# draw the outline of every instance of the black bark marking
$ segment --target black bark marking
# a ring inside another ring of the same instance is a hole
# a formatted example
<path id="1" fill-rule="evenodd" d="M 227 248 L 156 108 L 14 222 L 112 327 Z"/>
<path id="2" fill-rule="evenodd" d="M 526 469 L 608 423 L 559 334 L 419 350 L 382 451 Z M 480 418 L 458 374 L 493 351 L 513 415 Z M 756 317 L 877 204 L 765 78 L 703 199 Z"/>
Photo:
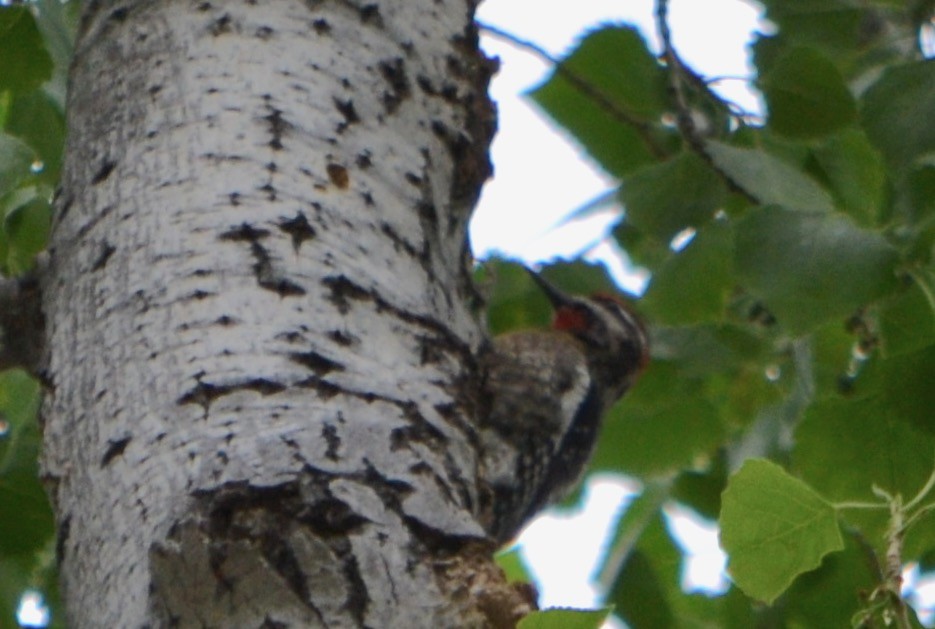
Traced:
<path id="1" fill-rule="evenodd" d="M 74 198 L 70 195 L 62 201 L 58 214 L 58 220 L 60 221 L 65 218 L 65 217 L 73 206 Z"/>
<path id="2" fill-rule="evenodd" d="M 278 226 L 282 231 L 290 235 L 295 252 L 297 253 L 303 243 L 316 237 L 316 231 L 310 224 L 302 211 L 298 211 L 295 217 L 290 219 L 282 219 Z"/>
<path id="3" fill-rule="evenodd" d="M 216 399 L 225 394 L 225 387 L 221 387 L 208 383 L 201 381 L 201 375 L 196 377 L 197 385 L 178 398 L 176 403 L 180 406 L 191 404 L 195 404 L 201 406 L 204 410 L 204 416 L 206 419 L 211 403 Z"/>
<path id="4" fill-rule="evenodd" d="M 418 259 L 424 259 L 428 253 L 427 247 L 420 251 L 410 242 L 396 232 L 392 225 L 383 221 L 380 226 L 381 231 L 393 244 L 396 251 L 403 251 L 411 257 Z"/>
<path id="5" fill-rule="evenodd" d="M 271 201 L 275 201 L 277 198 L 276 189 L 271 183 L 267 183 L 257 189 L 261 191 L 265 192 L 268 200 Z"/>
<path id="6" fill-rule="evenodd" d="M 338 386 L 323 380 L 317 376 L 312 376 L 295 384 L 301 388 L 315 390 L 322 401 L 331 399 L 345 391 Z"/>
<path id="7" fill-rule="evenodd" d="M 327 337 L 335 343 L 341 346 L 346 347 L 350 346 L 357 342 L 357 338 L 339 330 L 334 330 L 327 333 Z"/>
<path id="8" fill-rule="evenodd" d="M 191 300 L 200 301 L 211 297 L 216 296 L 216 293 L 209 291 L 201 289 L 196 289 L 191 293 L 182 298 L 182 301 L 187 301 Z M 179 329 L 187 329 L 187 325 L 182 324 L 184 326 L 179 326 Z"/>
<path id="9" fill-rule="evenodd" d="M 271 138 L 267 145 L 274 150 L 281 150 L 284 146 L 282 140 L 289 125 L 289 123 L 284 120 L 282 111 L 274 107 L 269 102 L 272 98 L 267 95 L 263 97 L 270 113 L 262 119 L 267 122 Z"/>
<path id="10" fill-rule="evenodd" d="M 262 378 L 258 378 L 246 382 L 232 389 L 248 390 L 252 390 L 257 392 L 264 396 L 274 395 L 288 388 L 281 383 Z"/>
<path id="11" fill-rule="evenodd" d="M 274 395 L 288 388 L 284 384 L 261 378 L 256 378 L 237 383 L 222 385 L 217 385 L 202 381 L 203 374 L 196 376 L 197 385 L 178 398 L 176 403 L 181 406 L 189 404 L 197 404 L 204 409 L 206 418 L 211 404 L 221 397 L 242 391 L 253 391 L 265 396 Z"/>
<path id="12" fill-rule="evenodd" d="M 231 24 L 232 20 L 231 15 L 226 13 L 212 22 L 209 28 L 212 35 L 216 37 L 228 33 L 232 30 Z"/>
<path id="13" fill-rule="evenodd" d="M 96 185 L 107 179 L 116 166 L 116 162 L 108 159 L 109 160 L 105 160 L 95 175 L 92 177 L 91 184 Z"/>
<path id="14" fill-rule="evenodd" d="M 363 24 L 374 23 L 378 25 L 382 23 L 382 18 L 380 14 L 379 5 L 374 3 L 372 4 L 363 5 L 359 10 L 361 21 Z"/>
<path id="15" fill-rule="evenodd" d="M 411 96 L 411 90 L 409 85 L 409 81 L 406 75 L 404 61 L 402 58 L 397 58 L 381 61 L 378 66 L 380 72 L 385 81 L 389 84 L 390 89 L 386 91 L 382 94 L 382 102 L 387 113 L 392 114 L 397 110 L 402 102 Z"/>
<path id="16" fill-rule="evenodd" d="M 129 11 L 128 7 L 118 7 L 111 12 L 108 19 L 114 21 L 118 22 L 122 22 L 128 17 Z"/>
<path id="17" fill-rule="evenodd" d="M 344 366 L 314 351 L 299 353 L 293 353 L 289 355 L 290 359 L 294 362 L 305 367 L 320 377 L 328 374 L 334 371 L 345 371 Z"/>
<path id="18" fill-rule="evenodd" d="M 320 18 L 312 21 L 312 28 L 317 34 L 322 35 L 330 33 L 331 27 L 329 23 L 324 18 Z"/>
<path id="19" fill-rule="evenodd" d="M 276 340 L 283 340 L 291 344 L 301 343 L 306 341 L 305 334 L 304 336 L 303 331 L 308 331 L 306 330 L 301 331 L 297 330 L 285 332 L 276 335 Z"/>
<path id="20" fill-rule="evenodd" d="M 103 468 L 110 464 L 114 458 L 122 455 L 131 441 L 132 441 L 132 437 L 126 437 L 116 440 L 108 440 L 107 448 L 101 459 L 100 467 Z"/>
<path id="21" fill-rule="evenodd" d="M 208 11 L 212 8 L 213 8 L 210 2 L 202 2 L 197 8 L 198 11 L 204 12 Z"/>
<path id="22" fill-rule="evenodd" d="M 56 544 L 56 559 L 60 565 L 65 558 L 67 541 L 68 541 L 70 534 L 71 516 L 67 516 L 59 523 L 58 530 L 58 534 Z"/>
<path id="23" fill-rule="evenodd" d="M 352 99 L 342 100 L 334 97 L 333 101 L 337 110 L 343 116 L 344 121 L 339 124 L 336 130 L 337 133 L 341 134 L 350 126 L 360 121 L 359 115 L 357 113 Z"/>
<path id="24" fill-rule="evenodd" d="M 418 340 L 420 352 L 420 360 L 422 365 L 441 363 L 445 355 L 437 344 L 437 339 L 425 336 L 419 336 Z"/>
<path id="25" fill-rule="evenodd" d="M 492 171 L 489 161 L 479 160 L 475 155 L 478 145 L 462 132 L 453 132 L 442 121 L 434 120 L 431 126 L 433 132 L 443 143 L 453 161 L 457 166 L 454 172 L 451 195 L 452 199 L 459 200 L 467 199 L 477 194 L 478 183 L 487 179 Z"/>
<path id="26" fill-rule="evenodd" d="M 325 423 L 322 429 L 322 437 L 327 445 L 325 457 L 333 461 L 338 461 L 340 457 L 338 453 L 341 445 L 341 440 L 338 435 L 337 428 L 332 424 Z"/>
<path id="27" fill-rule="evenodd" d="M 416 207 L 419 217 L 423 223 L 430 227 L 437 229 L 438 221 L 438 217 L 437 210 L 434 204 L 428 201 L 420 201 Z M 428 232 L 432 233 L 434 229 Z"/>
<path id="28" fill-rule="evenodd" d="M 460 360 L 473 371 L 478 368 L 474 353 L 470 346 L 450 331 L 446 325 L 428 316 L 413 313 L 395 306 L 372 291 L 366 289 L 342 275 L 326 276 L 321 282 L 330 289 L 330 293 L 326 298 L 333 303 L 341 314 L 345 314 L 351 309 L 351 301 L 374 301 L 379 311 L 388 311 L 404 322 L 415 325 L 434 333 L 424 338 L 433 340 L 440 351 L 450 351 L 458 354 Z"/>
<path id="29" fill-rule="evenodd" d="M 103 248 L 97 259 L 92 266 L 91 271 L 94 272 L 98 271 L 104 268 L 110 258 L 116 250 L 116 247 L 105 241 Z"/>
<path id="30" fill-rule="evenodd" d="M 373 298 L 371 293 L 362 287 L 356 284 L 343 275 L 325 277 L 321 282 L 330 289 L 330 294 L 327 298 L 335 305 L 341 314 L 346 314 L 350 309 L 350 300 L 363 301 Z"/>
<path id="31" fill-rule="evenodd" d="M 372 166 L 372 153 L 368 150 L 364 150 L 356 156 L 355 162 L 358 167 L 362 169 L 366 169 Z"/>
<path id="32" fill-rule="evenodd" d="M 423 92 L 431 96 L 435 95 L 437 92 L 434 86 L 431 81 L 427 76 L 421 74 L 416 77 L 416 83 Z"/>
<path id="33" fill-rule="evenodd" d="M 270 236 L 270 231 L 263 229 L 258 229 L 247 223 L 243 223 L 242 225 L 221 234 L 218 238 L 228 241 L 249 243 L 251 255 L 256 259 L 252 269 L 260 287 L 277 293 L 281 298 L 289 297 L 306 295 L 305 289 L 296 283 L 282 276 L 278 275 L 274 267 L 272 258 L 268 250 L 261 244 L 262 240 Z"/>
<path id="34" fill-rule="evenodd" d="M 346 552 L 338 555 L 343 563 L 343 572 L 349 585 L 347 599 L 344 606 L 353 617 L 357 626 L 365 627 L 366 610 L 370 602 L 369 592 L 366 583 L 362 577 L 356 555 L 352 551 L 348 542 Z"/>
<path id="35" fill-rule="evenodd" d="M 260 39 L 265 41 L 271 38 L 274 32 L 274 29 L 268 26 L 259 26 L 255 32 L 255 36 Z"/>

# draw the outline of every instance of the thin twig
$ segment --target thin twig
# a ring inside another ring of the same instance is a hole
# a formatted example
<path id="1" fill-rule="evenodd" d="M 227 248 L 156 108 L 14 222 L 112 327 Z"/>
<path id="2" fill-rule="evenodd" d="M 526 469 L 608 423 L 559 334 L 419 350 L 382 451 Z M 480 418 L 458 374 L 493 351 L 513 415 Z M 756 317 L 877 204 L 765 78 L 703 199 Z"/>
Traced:
<path id="1" fill-rule="evenodd" d="M 517 47 L 532 53 L 541 59 L 553 65 L 556 73 L 567 81 L 573 87 L 609 114 L 616 120 L 634 129 L 656 159 L 662 160 L 669 157 L 668 152 L 654 139 L 652 125 L 640 119 L 620 105 L 581 75 L 570 69 L 560 60 L 553 57 L 548 51 L 536 44 L 494 26 L 478 21 L 477 24 L 481 31 L 504 40 Z"/>
<path id="2" fill-rule="evenodd" d="M 686 77 L 694 83 L 701 85 L 704 90 L 708 90 L 705 81 L 682 62 L 672 43 L 671 31 L 668 22 L 668 0 L 656 0 L 655 18 L 658 32 L 663 48 L 662 57 L 666 64 L 670 90 L 676 111 L 676 122 L 679 130 L 689 148 L 705 161 L 725 182 L 731 190 L 741 195 L 753 204 L 759 204 L 757 197 L 741 185 L 717 165 L 707 148 L 705 141 L 697 129 L 691 110 L 686 97 L 684 81 Z"/>

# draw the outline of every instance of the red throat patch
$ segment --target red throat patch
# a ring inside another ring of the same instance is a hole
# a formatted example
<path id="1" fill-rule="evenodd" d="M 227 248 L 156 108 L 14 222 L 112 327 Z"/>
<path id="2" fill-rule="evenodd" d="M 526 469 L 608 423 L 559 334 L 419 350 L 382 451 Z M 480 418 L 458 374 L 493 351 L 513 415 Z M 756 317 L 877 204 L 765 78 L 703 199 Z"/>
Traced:
<path id="1" fill-rule="evenodd" d="M 556 310 L 553 323 L 553 327 L 557 330 L 562 330 L 573 331 L 586 329 L 588 325 L 587 314 L 582 309 L 571 306 L 563 306 Z"/>

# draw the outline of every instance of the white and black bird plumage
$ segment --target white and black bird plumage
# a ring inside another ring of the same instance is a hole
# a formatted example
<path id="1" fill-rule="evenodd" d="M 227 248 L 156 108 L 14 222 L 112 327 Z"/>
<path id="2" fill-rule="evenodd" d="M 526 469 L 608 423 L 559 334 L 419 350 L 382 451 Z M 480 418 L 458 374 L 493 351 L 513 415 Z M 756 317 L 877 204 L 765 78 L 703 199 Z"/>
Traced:
<path id="1" fill-rule="evenodd" d="M 509 540 L 540 510 L 564 497 L 581 479 L 595 446 L 603 415 L 633 384 L 648 362 L 649 344 L 645 327 L 633 312 L 618 298 L 600 294 L 586 298 L 566 295 L 533 272 L 529 272 L 551 301 L 555 314 L 552 330 L 518 331 L 496 337 L 481 361 L 483 369 L 481 443 L 481 477 L 488 490 L 484 519 L 490 536 L 501 544 Z"/>

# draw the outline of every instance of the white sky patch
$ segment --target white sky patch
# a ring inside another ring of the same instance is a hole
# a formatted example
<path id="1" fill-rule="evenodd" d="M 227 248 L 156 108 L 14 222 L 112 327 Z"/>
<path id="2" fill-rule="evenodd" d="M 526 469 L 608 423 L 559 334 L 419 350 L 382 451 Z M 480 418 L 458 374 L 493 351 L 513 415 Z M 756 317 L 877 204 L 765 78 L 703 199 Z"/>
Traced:
<path id="1" fill-rule="evenodd" d="M 597 592 L 591 582 L 596 565 L 605 552 L 611 529 L 627 499 L 633 497 L 638 487 L 635 483 L 606 477 L 589 481 L 584 494 L 582 509 L 568 512 L 553 512 L 536 519 L 524 530 L 519 539 L 523 557 L 539 586 L 541 607 L 568 606 L 583 608 L 594 608 L 600 604 Z M 561 579 L 555 575 L 565 575 Z"/>
<path id="2" fill-rule="evenodd" d="M 50 613 L 49 609 L 45 604 L 43 597 L 39 592 L 32 590 L 28 590 L 21 596 L 19 605 L 16 614 L 18 623 L 24 627 L 46 627 L 50 621 Z"/>
<path id="3" fill-rule="evenodd" d="M 709 594 L 720 594 L 726 592 L 730 585 L 726 576 L 727 557 L 720 548 L 718 542 L 718 528 L 716 523 L 704 520 L 690 510 L 673 503 L 666 506 L 667 523 L 670 532 L 683 551 L 684 561 L 682 575 L 682 589 L 687 592 L 701 592 Z"/>

